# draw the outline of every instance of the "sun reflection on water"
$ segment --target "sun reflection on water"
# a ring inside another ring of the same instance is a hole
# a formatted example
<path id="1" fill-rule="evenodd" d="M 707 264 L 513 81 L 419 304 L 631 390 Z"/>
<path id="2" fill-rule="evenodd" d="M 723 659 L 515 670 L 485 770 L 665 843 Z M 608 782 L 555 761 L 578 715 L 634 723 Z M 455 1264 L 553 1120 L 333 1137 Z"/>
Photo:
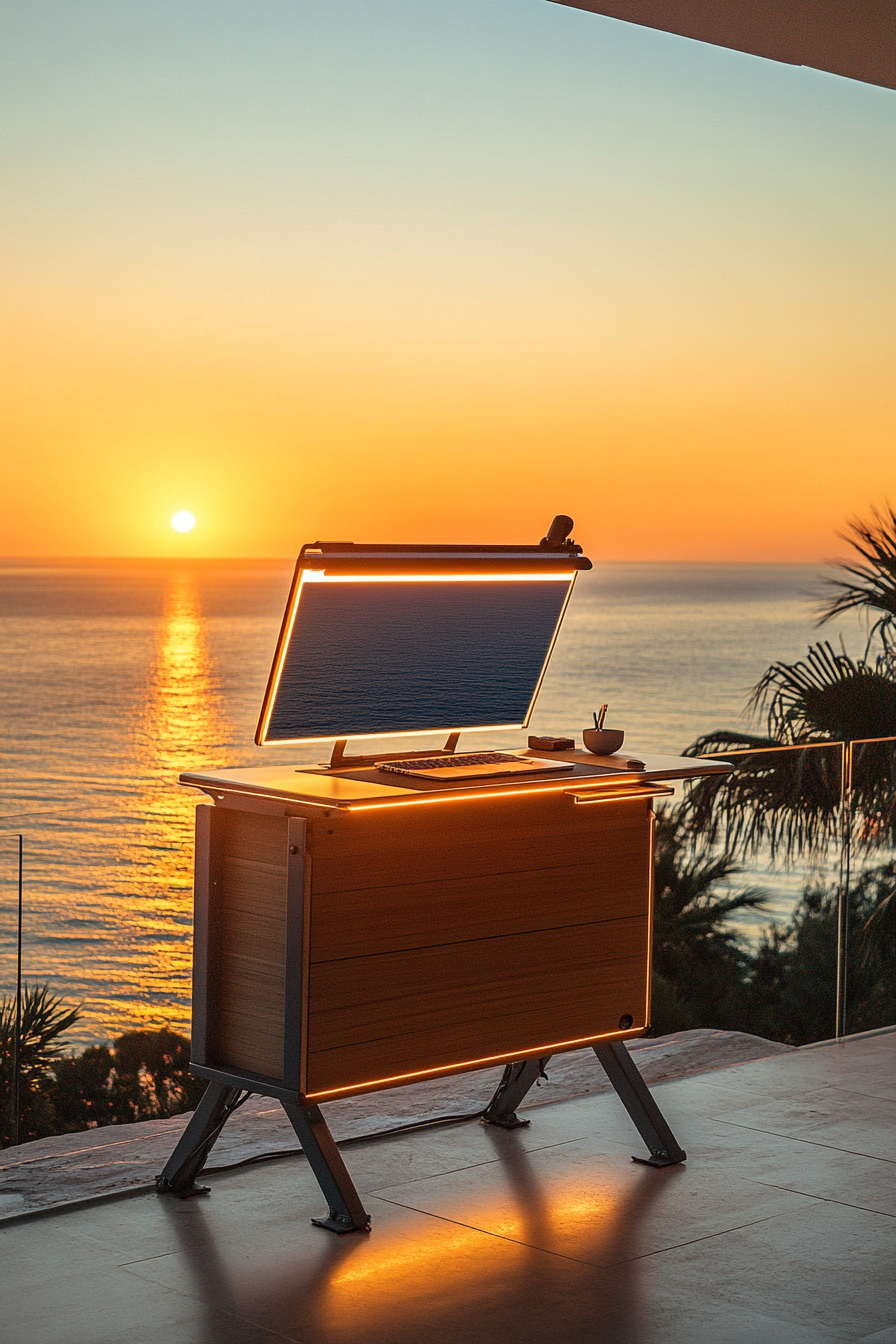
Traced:
<path id="1" fill-rule="evenodd" d="M 156 660 L 148 678 L 143 719 L 137 734 L 142 776 L 149 782 L 156 781 L 160 788 L 170 787 L 182 770 L 223 768 L 227 734 L 219 679 L 210 657 L 195 577 L 185 570 L 172 574 L 165 597 L 164 615 L 158 631 Z"/>
<path id="2" fill-rule="evenodd" d="M 138 921 L 143 960 L 138 987 L 139 1014 L 156 1023 L 163 1003 L 165 1019 L 183 1031 L 189 1027 L 190 932 L 192 908 L 192 838 L 195 798 L 176 784 L 180 771 L 224 768 L 228 734 L 219 678 L 209 651 L 196 581 L 190 572 L 175 572 L 170 578 L 157 637 L 155 660 L 147 675 L 145 695 L 134 731 L 135 764 L 148 800 L 144 816 L 138 821 L 122 861 L 131 865 L 139 910 L 131 908 L 132 919 Z"/>

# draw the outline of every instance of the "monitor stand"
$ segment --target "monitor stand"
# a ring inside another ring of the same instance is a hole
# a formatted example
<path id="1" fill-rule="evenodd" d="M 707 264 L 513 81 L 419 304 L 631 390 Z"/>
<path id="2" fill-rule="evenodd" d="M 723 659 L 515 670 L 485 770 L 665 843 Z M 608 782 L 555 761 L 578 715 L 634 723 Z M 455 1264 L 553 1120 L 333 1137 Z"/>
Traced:
<path id="1" fill-rule="evenodd" d="M 345 749 L 348 739 L 337 739 L 334 745 L 330 761 L 323 764 L 331 771 L 343 769 L 356 769 L 372 765 L 384 760 L 422 759 L 438 756 L 455 754 L 459 738 L 459 730 L 449 734 L 444 748 L 425 751 L 385 753 L 381 752 L 371 755 L 346 756 Z"/>

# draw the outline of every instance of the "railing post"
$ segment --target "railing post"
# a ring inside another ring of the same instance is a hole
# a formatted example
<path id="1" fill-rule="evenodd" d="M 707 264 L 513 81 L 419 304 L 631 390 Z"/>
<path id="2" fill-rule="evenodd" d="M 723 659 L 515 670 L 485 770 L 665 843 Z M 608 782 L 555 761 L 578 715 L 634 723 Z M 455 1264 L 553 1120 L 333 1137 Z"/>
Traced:
<path id="1" fill-rule="evenodd" d="M 22 1008 L 22 939 L 23 917 L 23 834 L 18 834 L 18 900 L 17 923 L 17 959 L 16 982 L 15 1021 L 13 1040 L 12 1081 L 12 1097 L 13 1113 L 12 1142 L 15 1147 L 20 1143 L 21 1114 L 21 1089 L 20 1085 L 21 1073 L 20 1044 Z"/>
<path id="2" fill-rule="evenodd" d="M 840 866 L 837 909 L 837 948 L 835 1020 L 835 1038 L 842 1039 L 846 1032 L 847 976 L 849 942 L 852 809 L 852 785 L 853 741 L 841 742 L 840 847 Z"/>

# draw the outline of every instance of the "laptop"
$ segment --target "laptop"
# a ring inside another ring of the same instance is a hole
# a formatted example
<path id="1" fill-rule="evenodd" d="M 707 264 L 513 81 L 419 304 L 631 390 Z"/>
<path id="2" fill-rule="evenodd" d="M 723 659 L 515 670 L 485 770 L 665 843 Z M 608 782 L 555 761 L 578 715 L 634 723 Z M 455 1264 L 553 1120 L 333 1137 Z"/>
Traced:
<path id="1" fill-rule="evenodd" d="M 570 772 L 570 762 L 548 760 L 499 752 L 481 752 L 477 753 L 459 753 L 445 756 L 376 762 L 376 769 L 389 773 L 447 782 L 454 780 L 475 779 L 533 774 L 559 770 Z"/>

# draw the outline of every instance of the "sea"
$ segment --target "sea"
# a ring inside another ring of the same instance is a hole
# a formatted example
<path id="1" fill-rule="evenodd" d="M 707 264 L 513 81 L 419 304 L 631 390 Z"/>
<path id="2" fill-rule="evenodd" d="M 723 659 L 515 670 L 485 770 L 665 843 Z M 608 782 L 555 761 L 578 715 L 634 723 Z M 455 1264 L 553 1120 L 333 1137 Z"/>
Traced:
<path id="1" fill-rule="evenodd" d="M 2 780 L 0 811 L 0 994 L 9 994 L 15 984 L 19 837 L 22 851 L 22 969 L 26 982 L 44 984 L 82 1014 L 66 1041 L 70 1048 L 110 1041 L 126 1030 L 168 1026 L 188 1034 L 190 1013 L 192 825 L 197 793 L 177 785 L 180 771 L 287 762 L 302 766 L 325 759 L 327 746 L 257 748 L 252 739 L 292 571 L 288 561 L 0 561 L 0 697 Z M 822 584 L 819 568 L 795 565 L 614 563 L 580 576 L 528 731 L 577 736 L 603 702 L 609 703 L 606 725 L 624 729 L 626 750 L 679 753 L 706 731 L 749 726 L 745 711 L 751 688 L 771 663 L 799 659 L 820 635 L 860 652 L 865 639 L 857 622 L 818 632 L 812 612 Z M 739 937 L 754 944 L 769 921 L 786 921 L 813 869 L 760 866 L 734 880 L 766 889 L 768 906 L 736 926 Z M 460 749 L 524 746 L 525 734 L 466 734 Z M 431 737 L 376 744 L 393 751 L 437 745 Z"/>

